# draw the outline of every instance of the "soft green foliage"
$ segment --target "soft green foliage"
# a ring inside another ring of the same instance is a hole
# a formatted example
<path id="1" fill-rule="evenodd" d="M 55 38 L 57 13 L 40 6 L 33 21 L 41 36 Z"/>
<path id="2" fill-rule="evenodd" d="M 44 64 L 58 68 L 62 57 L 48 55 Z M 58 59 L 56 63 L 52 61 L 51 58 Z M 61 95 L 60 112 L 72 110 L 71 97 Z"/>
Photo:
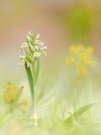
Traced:
<path id="1" fill-rule="evenodd" d="M 59 67 L 55 65 L 56 61 L 54 63 L 55 66 L 50 70 L 51 63 L 48 65 L 44 64 L 39 79 L 38 83 L 39 85 L 37 103 L 38 101 L 38 118 L 39 116 L 38 124 L 37 128 L 33 126 L 32 119 L 29 118 L 31 109 L 30 108 L 31 104 L 31 100 L 29 103 L 29 107 L 27 115 L 23 115 L 19 113 L 19 109 L 17 109 L 11 115 L 7 113 L 4 113 L 5 111 L 6 106 L 2 105 L 2 101 L 0 98 L 0 108 L 3 108 L 0 115 L 0 134 L 3 135 L 7 135 L 5 134 L 12 135 L 16 134 L 27 135 L 31 135 L 35 134 L 40 135 L 55 135 L 53 134 L 59 135 L 63 134 L 64 135 L 82 135 L 80 134 L 87 135 L 91 134 L 94 135 L 100 135 L 100 128 L 101 124 L 100 119 L 101 118 L 100 111 L 100 103 L 96 102 L 96 103 L 93 107 L 93 104 L 88 103 L 92 103 L 98 99 L 100 99 L 97 101 L 101 102 L 100 96 L 100 92 L 97 86 L 101 87 L 100 86 L 100 78 L 96 78 L 99 76 L 94 75 L 94 80 L 92 79 L 91 83 L 89 78 L 86 83 L 84 80 L 80 80 L 87 86 L 83 88 L 81 83 L 79 94 L 79 99 L 80 97 L 82 98 L 78 103 L 76 98 L 75 101 L 78 105 L 78 109 L 71 109 L 75 107 L 74 106 L 70 100 L 70 99 L 74 98 L 74 96 L 73 92 L 70 87 L 67 91 L 67 85 L 66 87 L 68 74 L 66 74 L 67 69 L 61 71 L 61 75 L 60 72 L 60 68 L 63 69 L 65 68 L 63 67 Z M 66 121 L 70 118 L 71 119 L 73 118 L 72 115 L 75 114 L 76 118 L 70 126 L 63 123 Z M 21 77 L 19 73 L 19 78 L 22 78 L 24 81 L 23 85 L 25 86 L 23 94 L 28 92 L 27 80 L 24 80 L 23 76 Z M 95 93 L 92 92 L 90 86 L 94 86 L 95 85 L 96 87 L 96 96 L 95 98 Z M 26 94 L 25 95 L 25 97 L 29 99 L 31 97 Z M 86 93 L 86 89 L 88 94 L 84 95 L 84 90 Z M 65 73 L 65 79 L 63 76 Z M 89 80 L 89 86 L 87 83 Z M 97 84 L 93 83 L 97 81 Z M 70 97 L 69 93 L 70 91 L 71 95 Z M 97 79 L 99 79 L 99 83 L 98 81 Z M 73 82 L 72 85 L 74 85 Z M 43 78 L 44 75 L 44 80 Z M 46 84 L 47 81 L 47 86 Z M 92 96 L 92 101 L 91 99 Z"/>
<path id="2" fill-rule="evenodd" d="M 71 8 L 67 11 L 67 15 L 66 12 L 63 19 L 64 26 L 66 31 L 67 30 L 68 31 L 70 36 L 73 41 L 74 38 L 74 41 L 80 41 L 78 40 L 84 41 L 88 36 L 91 29 L 92 23 L 92 15 L 87 7 L 85 6 L 81 3 L 77 4 L 73 5 L 75 6 L 69 7 Z"/>
<path id="3" fill-rule="evenodd" d="M 26 60 L 28 50 L 24 50 L 24 56 L 22 60 L 22 64 L 24 64 L 28 80 L 28 84 L 24 74 L 24 73 L 17 71 L 18 77 L 14 78 L 14 73 L 11 78 L 7 77 L 10 73 L 6 74 L 6 79 L 10 79 L 14 82 L 18 88 L 24 86 L 23 92 L 21 93 L 20 98 L 17 94 L 16 106 L 15 104 L 13 111 L 8 111 L 11 107 L 4 101 L 9 97 L 6 95 L 2 96 L 4 94 L 2 90 L 0 93 L 0 135 L 12 135 L 16 134 L 23 135 L 34 135 L 32 134 L 41 135 L 91 135 L 101 135 L 101 94 L 100 90 L 101 86 L 101 79 L 100 75 L 99 70 L 100 65 L 96 58 L 95 59 L 97 64 L 94 68 L 88 69 L 87 75 L 78 78 L 75 74 L 76 71 L 74 65 L 66 66 L 65 61 L 60 61 L 63 60 L 65 56 L 62 53 L 57 55 L 56 59 L 52 59 L 52 62 L 42 62 L 40 75 L 39 77 L 40 65 L 40 58 L 38 54 L 37 57 L 33 57 L 34 53 L 30 52 L 30 56 L 33 58 L 31 62 L 27 59 Z M 81 53 L 80 51 L 89 51 L 85 53 L 92 54 L 92 57 L 94 57 L 92 53 L 93 49 L 91 46 L 85 49 L 86 48 L 82 45 L 76 47 L 74 46 L 70 47 L 71 54 L 75 61 L 76 59 L 75 55 L 74 55 L 75 51 Z M 7 88 L 7 94 L 9 89 L 10 89 L 11 94 L 15 94 L 15 89 L 10 84 L 6 86 Z M 5 73 L 0 74 L 3 76 L 1 80 L 0 79 L 2 86 L 5 81 Z M 69 58 L 67 61 L 68 65 L 72 62 Z M 28 44 L 33 40 L 29 39 Z M 78 56 L 78 53 L 76 53 L 76 56 Z M 12 99 L 15 97 L 12 95 Z M 0 85 L 1 90 L 3 89 Z M 21 113 L 21 109 L 22 110 L 23 113 Z M 23 55 L 22 53 L 21 51 L 21 55 Z M 21 108 L 27 106 L 25 108 Z M 30 85 L 30 91 L 29 89 Z M 59 63 L 58 61 L 59 58 Z M 29 86 L 28 85 L 29 82 Z"/>
<path id="4" fill-rule="evenodd" d="M 34 89 L 34 84 L 32 83 L 34 83 L 31 71 L 30 67 L 27 67 L 26 61 L 25 63 L 25 68 L 27 75 L 28 80 L 30 88 L 32 99 L 33 101 L 34 99 L 33 100 L 34 94 L 34 92 L 33 87 Z"/>
<path id="5" fill-rule="evenodd" d="M 64 122 L 67 126 L 70 126 L 76 119 L 77 121 L 78 116 L 79 118 L 80 116 L 81 115 L 93 106 L 95 104 L 91 104 L 87 105 L 74 112 L 75 113 L 71 114 L 71 116 L 67 118 Z"/>

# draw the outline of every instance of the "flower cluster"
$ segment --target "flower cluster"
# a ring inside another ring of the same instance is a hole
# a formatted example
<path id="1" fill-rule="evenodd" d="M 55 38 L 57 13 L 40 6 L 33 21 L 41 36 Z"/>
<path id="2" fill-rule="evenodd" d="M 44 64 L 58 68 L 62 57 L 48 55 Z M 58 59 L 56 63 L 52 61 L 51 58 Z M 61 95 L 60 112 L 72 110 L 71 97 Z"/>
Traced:
<path id="1" fill-rule="evenodd" d="M 3 96 L 3 98 L 6 104 L 10 104 L 8 105 L 12 106 L 12 110 L 14 110 L 16 106 L 26 106 L 28 104 L 27 101 L 28 100 L 23 100 L 23 101 L 19 103 L 18 101 L 22 93 L 23 89 L 23 87 L 22 87 L 19 89 L 17 89 L 11 85 L 10 81 L 9 83 L 8 83 L 4 86 L 5 88 L 5 90 L 2 96 Z M 23 110 L 22 111 L 23 113 Z"/>
<path id="2" fill-rule="evenodd" d="M 66 57 L 66 64 L 73 64 L 71 63 L 75 64 L 76 70 L 77 72 L 77 76 L 80 77 L 86 75 L 87 71 L 85 67 L 87 66 L 94 67 L 96 64 L 96 60 L 95 62 L 92 58 L 92 54 L 94 51 L 93 47 L 91 46 L 86 47 L 83 45 L 79 45 L 77 46 L 73 45 L 71 46 L 70 47 L 70 55 Z"/>
<path id="3" fill-rule="evenodd" d="M 35 35 L 33 32 L 29 31 L 28 35 L 26 37 L 26 42 L 22 43 L 22 44 L 19 51 L 20 58 L 20 62 L 21 64 L 25 64 L 26 61 L 27 65 L 28 66 L 34 62 L 36 58 L 40 57 L 44 55 L 47 55 L 45 50 L 47 49 L 47 45 L 46 47 L 45 44 L 41 41 L 40 40 L 40 35 L 38 34 L 39 35 Z"/>

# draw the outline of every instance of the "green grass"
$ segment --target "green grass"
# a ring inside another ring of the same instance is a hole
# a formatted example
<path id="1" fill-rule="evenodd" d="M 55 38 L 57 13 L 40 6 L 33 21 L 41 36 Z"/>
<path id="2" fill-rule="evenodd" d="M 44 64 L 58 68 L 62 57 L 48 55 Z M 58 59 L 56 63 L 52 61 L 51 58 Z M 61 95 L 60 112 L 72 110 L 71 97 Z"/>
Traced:
<path id="1" fill-rule="evenodd" d="M 6 114 L 8 107 L 5 103 L 2 97 L 2 94 L 4 89 L 3 87 L 5 80 L 5 73 L 3 73 L 3 77 L 1 79 L 1 83 L 2 81 L 0 88 L 1 88 L 0 97 L 1 95 L 0 102 L 0 134 L 3 135 L 7 135 L 5 134 L 11 135 L 16 134 L 27 135 L 31 135 L 35 134 L 40 135 L 62 135 L 60 134 L 67 135 L 90 135 L 88 134 L 96 135 L 100 135 L 101 133 L 101 128 L 100 130 L 101 124 L 101 105 L 100 107 L 101 100 L 100 81 L 101 79 L 99 74 L 97 73 L 98 71 L 93 70 L 89 72 L 89 73 L 86 77 L 79 79 L 75 78 L 75 75 L 71 76 L 69 68 L 65 67 L 60 62 L 60 67 L 59 64 L 55 64 L 56 62 L 57 61 L 53 61 L 53 63 L 46 64 L 42 65 L 43 68 L 41 69 L 40 76 L 38 81 L 37 98 L 37 106 L 38 118 L 39 118 L 38 122 L 38 126 L 36 128 L 30 118 L 32 112 L 31 105 L 31 99 L 29 91 L 29 86 L 27 81 L 27 77 L 23 74 L 19 74 L 15 79 L 13 78 L 12 73 L 8 72 L 6 75 L 7 76 L 6 80 L 10 81 L 17 87 L 24 85 L 24 90 L 20 100 L 24 98 L 28 100 L 27 112 L 26 114 L 22 114 L 20 109 L 16 108 L 12 115 L 7 113 Z M 18 71 L 15 73 L 17 74 L 20 72 Z M 88 105 L 91 104 L 94 103 L 94 105 Z M 50 66 L 54 64 L 55 66 Z"/>

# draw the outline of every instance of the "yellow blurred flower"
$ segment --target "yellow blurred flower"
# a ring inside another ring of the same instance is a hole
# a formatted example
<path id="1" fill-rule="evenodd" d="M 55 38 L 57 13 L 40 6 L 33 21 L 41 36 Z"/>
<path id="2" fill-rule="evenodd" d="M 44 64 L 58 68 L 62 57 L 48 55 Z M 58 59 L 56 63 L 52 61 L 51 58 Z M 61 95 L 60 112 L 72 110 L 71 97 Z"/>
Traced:
<path id="1" fill-rule="evenodd" d="M 93 53 L 94 51 L 94 50 L 92 46 L 88 46 L 87 49 L 88 54 L 89 53 Z"/>
<path id="2" fill-rule="evenodd" d="M 78 77 L 82 77 L 82 72 L 78 72 L 77 75 Z"/>
<path id="3" fill-rule="evenodd" d="M 82 53 L 79 55 L 79 59 L 86 63 L 90 61 L 91 60 L 91 56 L 88 55 L 84 53 Z"/>
<path id="4" fill-rule="evenodd" d="M 86 56 L 84 60 L 85 62 L 89 62 L 91 59 L 91 57 L 87 55 Z"/>
<path id="5" fill-rule="evenodd" d="M 70 48 L 70 52 L 73 53 L 77 52 L 76 51 L 76 46 L 72 45 Z"/>
<path id="6" fill-rule="evenodd" d="M 8 99 L 9 98 L 8 94 L 4 93 L 3 96 L 4 99 Z"/>
<path id="7" fill-rule="evenodd" d="M 79 77 L 81 77 L 86 75 L 87 73 L 88 72 L 84 69 L 80 71 L 77 73 L 78 78 Z"/>
<path id="8" fill-rule="evenodd" d="M 73 45 L 70 47 L 70 52 L 69 56 L 67 56 L 66 60 L 66 64 L 75 64 L 75 67 L 78 73 L 77 74 L 78 77 L 81 77 L 87 74 L 87 72 L 85 68 L 88 66 L 93 67 L 96 65 L 96 61 L 93 60 L 92 55 L 92 54 L 94 50 L 92 46 L 85 47 L 85 46 L 81 44 L 77 46 Z"/>
<path id="9" fill-rule="evenodd" d="M 10 84 L 12 83 L 7 83 L 4 87 L 6 88 L 4 93 L 3 96 L 4 99 L 6 103 L 10 104 L 15 103 L 18 101 L 20 96 L 21 96 L 22 92 L 22 86 L 20 89 L 16 90 L 17 89 Z M 9 98 L 8 99 L 8 97 L 9 97 Z"/>
<path id="10" fill-rule="evenodd" d="M 81 60 L 85 60 L 86 58 L 86 54 L 85 53 L 81 53 L 79 56 L 80 61 Z"/>
<path id="11" fill-rule="evenodd" d="M 67 58 L 66 56 L 66 64 L 68 64 L 72 63 L 73 59 L 72 58 L 68 56 Z"/>
<path id="12" fill-rule="evenodd" d="M 84 67 L 83 66 L 81 63 L 77 63 L 76 66 L 76 68 L 80 69 Z"/>
<path id="13" fill-rule="evenodd" d="M 9 110 L 11 111 L 9 112 L 13 112 L 16 107 L 22 107 L 22 105 L 26 106 L 28 104 L 27 100 L 23 100 L 22 102 L 19 102 L 19 99 L 22 94 L 23 87 L 22 87 L 19 89 L 17 89 L 10 84 L 12 83 L 7 83 L 4 87 L 6 88 L 2 96 L 5 102 L 9 107 L 9 108 L 13 108 Z M 25 113 L 26 113 L 26 109 L 23 109 L 22 112 Z"/>
<path id="14" fill-rule="evenodd" d="M 13 95 L 17 93 L 16 89 L 14 88 L 10 89 L 9 90 L 12 95 Z"/>
<path id="15" fill-rule="evenodd" d="M 12 89 L 12 86 L 10 82 L 9 82 L 3 86 L 8 89 Z"/>
<path id="16" fill-rule="evenodd" d="M 22 112 L 24 114 L 27 112 L 26 109 L 23 109 Z"/>
<path id="17" fill-rule="evenodd" d="M 96 61 L 90 61 L 88 64 L 92 67 L 94 67 L 96 65 Z"/>
<path id="18" fill-rule="evenodd" d="M 22 104 L 26 106 L 28 104 L 27 100 L 23 100 Z"/>
<path id="19" fill-rule="evenodd" d="M 83 76 L 87 74 L 87 72 L 84 68 L 82 71 L 82 74 Z"/>

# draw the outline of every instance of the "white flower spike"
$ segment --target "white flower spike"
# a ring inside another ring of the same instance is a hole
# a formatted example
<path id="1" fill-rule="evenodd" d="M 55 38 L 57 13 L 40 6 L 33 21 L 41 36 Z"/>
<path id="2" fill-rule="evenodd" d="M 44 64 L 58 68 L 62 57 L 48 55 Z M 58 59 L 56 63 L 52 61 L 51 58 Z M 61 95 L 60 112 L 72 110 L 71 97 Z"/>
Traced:
<path id="1" fill-rule="evenodd" d="M 39 34 L 35 35 L 32 31 L 29 31 L 27 36 L 26 37 L 26 42 L 22 43 L 22 44 L 19 51 L 20 63 L 24 65 L 26 61 L 27 65 L 29 65 L 29 63 L 31 64 L 36 60 L 34 59 L 38 58 L 42 56 L 46 56 L 47 55 L 46 52 L 47 46 L 45 46 L 45 44 L 41 41 L 40 40 L 40 35 Z"/>

